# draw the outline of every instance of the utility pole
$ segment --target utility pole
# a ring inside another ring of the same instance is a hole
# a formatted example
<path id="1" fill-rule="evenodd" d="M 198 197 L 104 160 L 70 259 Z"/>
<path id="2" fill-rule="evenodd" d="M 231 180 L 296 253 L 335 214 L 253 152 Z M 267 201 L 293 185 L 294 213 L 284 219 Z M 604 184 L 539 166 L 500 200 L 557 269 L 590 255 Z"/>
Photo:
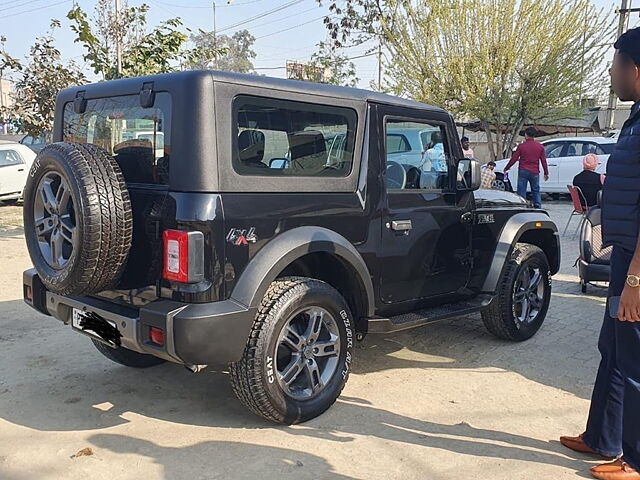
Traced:
<path id="1" fill-rule="evenodd" d="M 217 50 L 217 36 L 216 15 L 216 4 L 215 0 L 211 3 L 213 3 L 213 36 L 214 58 L 214 69 L 217 68 L 218 53 Z"/>
<path id="2" fill-rule="evenodd" d="M 382 73 L 382 53 L 381 44 L 381 40 L 379 37 L 378 52 L 378 91 L 382 91 L 381 87 Z"/>
<path id="3" fill-rule="evenodd" d="M 616 39 L 620 37 L 628 28 L 631 9 L 631 0 L 623 0 L 619 12 L 619 24 Z M 611 89 L 608 104 L 605 125 L 606 130 L 612 130 L 614 125 L 615 115 L 615 111 L 617 107 L 617 97 L 612 88 Z"/>
<path id="4" fill-rule="evenodd" d="M 115 0 L 116 33 L 116 74 L 119 79 L 122 75 L 122 53 L 123 48 L 122 43 L 122 33 L 121 10 L 121 0 Z"/>

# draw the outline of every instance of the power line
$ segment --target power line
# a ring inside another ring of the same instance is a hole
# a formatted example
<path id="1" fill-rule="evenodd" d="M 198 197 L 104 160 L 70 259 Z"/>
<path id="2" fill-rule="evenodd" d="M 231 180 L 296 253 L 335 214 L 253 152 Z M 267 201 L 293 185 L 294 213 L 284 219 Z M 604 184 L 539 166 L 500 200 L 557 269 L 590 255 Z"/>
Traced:
<path id="1" fill-rule="evenodd" d="M 256 40 L 264 38 L 288 31 L 311 23 L 324 18 L 328 16 L 327 15 L 323 15 L 323 16 L 315 18 L 306 22 L 289 27 L 264 35 L 257 37 L 256 36 Z"/>
<path id="2" fill-rule="evenodd" d="M 29 13 L 47 8 L 48 8 L 60 5 L 67 3 L 69 3 L 73 0 L 64 0 L 59 2 L 27 10 L 21 12 L 13 13 L 8 15 L 4 15 L 0 20 L 3 20 L 9 18 L 27 13 Z"/>
<path id="3" fill-rule="evenodd" d="M 268 11 L 259 14 L 237 23 L 229 25 L 223 28 L 218 30 L 218 33 L 232 29 L 245 24 L 272 14 L 280 11 L 300 3 L 305 0 L 292 0 L 286 4 Z"/>
<path id="4" fill-rule="evenodd" d="M 202 6 L 198 5 L 199 6 L 193 5 L 182 5 L 156 0 L 156 3 L 162 4 L 168 6 L 180 8 L 195 9 L 211 9 L 211 5 Z M 257 3 L 264 0 L 250 0 L 252 1 L 241 2 L 243 3 L 226 4 L 218 5 L 217 8 L 226 7 L 232 7 L 245 5 Z"/>
<path id="5" fill-rule="evenodd" d="M 12 5 L 8 7 L 4 8 L 1 8 L 0 11 L 4 11 L 9 10 L 16 8 L 19 8 L 26 5 L 35 3 L 43 0 L 31 0 L 20 4 Z"/>
<path id="6" fill-rule="evenodd" d="M 351 60 L 377 55 L 377 52 L 372 52 L 372 53 L 348 57 L 344 60 Z M 284 69 L 287 67 L 285 66 L 281 66 L 277 67 L 259 67 L 253 69 L 255 70 L 273 70 Z"/>

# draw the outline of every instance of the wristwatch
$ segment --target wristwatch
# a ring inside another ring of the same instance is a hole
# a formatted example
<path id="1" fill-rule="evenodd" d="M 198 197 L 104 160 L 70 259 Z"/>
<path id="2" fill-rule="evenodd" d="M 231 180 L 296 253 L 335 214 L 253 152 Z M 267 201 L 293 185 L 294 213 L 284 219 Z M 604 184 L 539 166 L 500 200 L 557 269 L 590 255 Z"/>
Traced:
<path id="1" fill-rule="evenodd" d="M 632 274 L 628 274 L 626 280 L 626 284 L 630 287 L 635 288 L 640 287 L 640 276 L 639 276 Z"/>

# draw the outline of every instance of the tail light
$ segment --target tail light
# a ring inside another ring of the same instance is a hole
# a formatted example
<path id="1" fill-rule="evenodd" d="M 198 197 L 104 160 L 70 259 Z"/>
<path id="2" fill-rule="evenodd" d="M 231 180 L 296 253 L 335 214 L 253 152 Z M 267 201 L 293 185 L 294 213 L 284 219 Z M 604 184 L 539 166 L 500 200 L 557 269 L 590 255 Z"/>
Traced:
<path id="1" fill-rule="evenodd" d="M 202 232 L 193 231 L 189 232 L 178 230 L 165 230 L 163 233 L 163 249 L 164 255 L 163 278 L 167 280 L 182 283 L 198 283 L 204 279 L 204 237 Z"/>
<path id="2" fill-rule="evenodd" d="M 150 327 L 149 332 L 149 338 L 152 343 L 159 346 L 164 346 L 165 340 L 164 332 L 162 329 L 155 327 Z"/>

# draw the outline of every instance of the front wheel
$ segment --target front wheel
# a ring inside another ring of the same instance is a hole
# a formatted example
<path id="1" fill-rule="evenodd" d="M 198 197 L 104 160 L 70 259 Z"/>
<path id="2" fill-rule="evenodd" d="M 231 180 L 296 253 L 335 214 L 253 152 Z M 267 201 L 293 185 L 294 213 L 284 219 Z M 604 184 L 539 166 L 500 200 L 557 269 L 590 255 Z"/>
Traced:
<path id="1" fill-rule="evenodd" d="M 240 401 L 255 413 L 267 419 L 278 423 L 293 424 L 310 420 L 327 410 L 337 399 L 347 381 L 351 365 L 354 333 L 350 309 L 342 296 L 328 284 L 318 280 L 300 277 L 289 277 L 276 280 L 270 286 L 260 306 L 242 359 L 229 367 L 233 389 Z"/>
<path id="2" fill-rule="evenodd" d="M 534 245 L 518 243 L 514 249 L 502 276 L 496 298 L 486 310 L 482 312 L 482 319 L 489 332 L 502 339 L 513 341 L 524 341 L 535 335 L 544 322 L 550 301 L 551 293 L 551 279 L 548 261 L 543 251 Z"/>

